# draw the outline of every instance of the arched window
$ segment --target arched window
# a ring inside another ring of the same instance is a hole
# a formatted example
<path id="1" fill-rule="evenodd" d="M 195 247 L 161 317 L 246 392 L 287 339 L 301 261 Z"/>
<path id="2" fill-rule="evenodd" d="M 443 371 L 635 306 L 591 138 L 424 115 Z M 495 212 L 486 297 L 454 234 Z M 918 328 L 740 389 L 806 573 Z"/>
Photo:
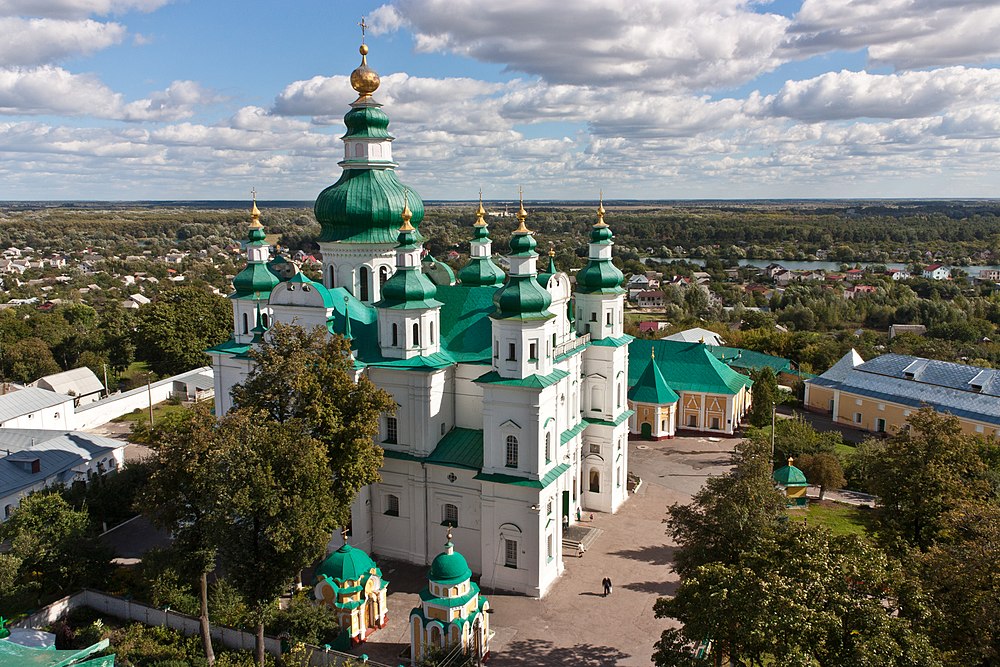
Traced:
<path id="1" fill-rule="evenodd" d="M 551 433 L 546 433 L 545 438 L 545 459 L 546 463 L 551 462 Z"/>
<path id="2" fill-rule="evenodd" d="M 389 277 L 389 272 L 388 267 L 382 265 L 379 269 L 379 282 L 380 288 L 385 284 Z"/>
<path id="3" fill-rule="evenodd" d="M 370 275 L 370 271 L 368 267 L 362 266 L 359 270 L 359 300 L 368 302 L 370 289 L 369 287 Z"/>
<path id="4" fill-rule="evenodd" d="M 385 497 L 385 507 L 384 514 L 391 516 L 399 516 L 399 497 L 393 494 L 390 494 Z"/>
<path id="5" fill-rule="evenodd" d="M 622 384 L 618 382 L 617 389 L 617 409 L 622 409 L 622 395 L 623 393 L 622 388 Z"/>
<path id="6" fill-rule="evenodd" d="M 12 510 L 12 505 L 8 504 L 7 504 L 4 509 L 4 515 L 5 519 L 10 517 Z"/>
<path id="7" fill-rule="evenodd" d="M 591 411 L 600 411 L 603 409 L 602 400 L 602 392 L 600 386 L 593 386 L 591 392 Z"/>
<path id="8" fill-rule="evenodd" d="M 442 524 L 453 527 L 457 527 L 459 524 L 459 514 L 458 507 L 453 504 L 447 503 L 443 505 L 442 512 Z"/>
<path id="9" fill-rule="evenodd" d="M 267 313 L 262 313 L 261 316 L 261 322 L 262 326 L 266 329 L 270 327 L 270 322 L 269 317 Z"/>
<path id="10" fill-rule="evenodd" d="M 443 634 L 440 628 L 436 625 L 432 625 L 430 629 L 429 636 L 429 644 L 436 647 L 439 646 L 443 646 Z"/>
<path id="11" fill-rule="evenodd" d="M 592 469 L 590 472 L 590 484 L 589 488 L 590 492 L 595 493 L 600 493 L 600 474 L 598 470 Z"/>
<path id="12" fill-rule="evenodd" d="M 434 344 L 434 325 L 433 321 L 429 323 L 429 344 L 432 345 Z"/>
<path id="13" fill-rule="evenodd" d="M 419 323 L 415 323 L 412 325 L 413 335 L 413 347 L 420 347 Z"/>
<path id="14" fill-rule="evenodd" d="M 516 468 L 518 465 L 518 441 L 516 436 L 512 435 L 508 435 L 506 439 L 506 460 L 505 467 Z"/>
<path id="15" fill-rule="evenodd" d="M 327 286 L 330 288 L 334 288 L 336 283 L 335 278 L 335 266 L 331 264 L 328 268 L 328 279 Z"/>
<path id="16" fill-rule="evenodd" d="M 249 330 L 248 322 L 249 322 L 248 314 L 243 312 L 242 319 L 242 333 L 247 334 Z"/>
<path id="17" fill-rule="evenodd" d="M 397 324 L 393 323 L 391 326 L 391 344 L 393 347 L 398 346 L 398 329 Z"/>

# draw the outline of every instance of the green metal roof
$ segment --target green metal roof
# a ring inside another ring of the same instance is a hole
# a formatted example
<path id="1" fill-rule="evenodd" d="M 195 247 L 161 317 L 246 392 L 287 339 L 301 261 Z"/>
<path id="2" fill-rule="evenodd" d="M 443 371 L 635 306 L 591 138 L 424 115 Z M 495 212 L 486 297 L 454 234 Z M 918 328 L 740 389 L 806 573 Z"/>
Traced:
<path id="1" fill-rule="evenodd" d="M 468 263 L 459 271 L 458 278 L 465 286 L 498 286 L 503 283 L 505 276 L 504 272 L 493 262 L 491 257 L 471 257 Z"/>
<path id="2" fill-rule="evenodd" d="M 598 340 L 591 340 L 590 344 L 595 346 L 608 347 L 621 347 L 630 343 L 635 339 L 630 335 L 626 334 L 620 337 L 608 337 Z"/>
<path id="3" fill-rule="evenodd" d="M 289 286 L 293 286 L 296 289 L 306 289 L 315 290 L 321 297 L 325 308 L 333 308 L 336 302 L 330 290 L 321 283 L 307 277 L 304 273 L 300 271 L 286 281 Z M 344 302 L 341 298 L 340 303 Z"/>
<path id="4" fill-rule="evenodd" d="M 408 188 L 399 182 L 393 169 L 345 169 L 338 181 L 321 192 L 314 205 L 315 215 L 322 229 L 319 241 L 328 242 L 396 244 L 401 220 L 400 215 L 404 207 L 404 198 L 408 196 L 408 201 L 412 214 L 411 224 L 417 227 L 424 217 L 424 204 L 412 188 Z"/>
<path id="5" fill-rule="evenodd" d="M 442 346 L 457 362 L 491 362 L 492 323 L 489 316 L 494 309 L 493 296 L 496 291 L 496 287 L 472 287 L 464 285 L 438 286 L 437 297 L 444 303 L 440 312 L 440 326 L 442 337 Z"/>
<path id="6" fill-rule="evenodd" d="M 386 282 L 382 289 L 382 299 L 374 305 L 379 308 L 400 309 L 419 309 L 439 307 L 444 304 L 434 298 L 437 292 L 436 286 L 423 272 L 420 267 L 398 267 L 396 271 Z"/>
<path id="7" fill-rule="evenodd" d="M 387 130 L 389 119 L 386 113 L 376 105 L 367 105 L 353 108 L 344 116 L 344 121 L 348 131 L 341 139 L 353 138 L 394 139 Z"/>
<path id="8" fill-rule="evenodd" d="M 251 346 L 247 344 L 236 343 L 231 337 L 229 340 L 204 350 L 207 354 L 226 354 L 235 355 L 242 354 L 248 351 Z"/>
<path id="9" fill-rule="evenodd" d="M 625 410 L 611 421 L 586 417 L 582 418 L 586 423 L 591 424 L 607 426 L 618 426 L 629 418 L 635 412 L 632 410 Z"/>
<path id="10" fill-rule="evenodd" d="M 691 343 L 680 341 L 635 339 L 629 345 L 629 353 L 632 358 L 650 358 L 651 349 L 655 348 L 655 362 L 670 388 L 677 394 L 684 391 L 734 395 L 745 387 L 750 387 L 753 383 L 748 377 L 737 372 L 718 360 L 707 345 L 700 343 Z M 637 385 L 646 366 L 630 363 L 628 384 L 631 388 Z"/>
<path id="11" fill-rule="evenodd" d="M 656 363 L 654 359 L 649 359 L 645 369 L 635 384 L 628 392 L 628 398 L 634 402 L 661 405 L 677 402 L 680 398 L 670 387 Z"/>
<path id="12" fill-rule="evenodd" d="M 503 287 L 496 291 L 494 298 L 496 309 L 492 316 L 496 319 L 535 320 L 547 320 L 556 316 L 547 309 L 551 304 L 552 298 L 548 291 L 539 285 L 537 281 L 531 276 L 508 276 L 507 280 Z"/>
<path id="13" fill-rule="evenodd" d="M 576 272 L 576 290 L 581 293 L 594 294 L 621 294 L 625 291 L 621 286 L 624 279 L 623 273 L 614 265 L 610 259 L 590 259 L 585 267 Z"/>
<path id="14" fill-rule="evenodd" d="M 483 465 L 483 431 L 463 428 L 454 428 L 440 440 L 432 453 L 426 458 L 426 462 L 431 464 L 480 470 Z"/>
<path id="15" fill-rule="evenodd" d="M 756 370 L 765 367 L 770 367 L 777 374 L 782 372 L 794 373 L 790 359 L 783 358 L 745 349 L 720 346 L 712 346 L 710 349 L 715 356 L 731 367 Z"/>
<path id="16" fill-rule="evenodd" d="M 563 432 L 560 436 L 560 444 L 563 445 L 567 443 L 584 430 L 587 425 L 587 421 L 582 421 L 575 426 Z"/>
<path id="17" fill-rule="evenodd" d="M 432 582 L 443 585 L 451 585 L 463 582 L 471 578 L 472 572 L 466 560 L 462 554 L 453 550 L 454 545 L 449 541 L 445 547 L 453 553 L 444 552 L 437 555 L 432 562 L 427 578 Z"/>
<path id="18" fill-rule="evenodd" d="M 564 472 L 570 468 L 570 464 L 563 463 L 556 466 L 539 480 L 534 480 L 506 474 L 482 473 L 476 475 L 474 479 L 484 481 L 534 488 L 545 488 L 561 476 Z"/>
<path id="19" fill-rule="evenodd" d="M 280 280 L 265 263 L 250 263 L 233 278 L 234 293 L 228 298 L 242 298 L 251 297 L 265 300 L 276 285 L 280 284 Z"/>
<path id="20" fill-rule="evenodd" d="M 772 476 L 775 482 L 786 487 L 794 487 L 809 486 L 806 477 L 802 471 L 796 467 L 791 465 L 787 465 L 774 471 Z"/>
<path id="21" fill-rule="evenodd" d="M 357 581 L 368 575 L 373 568 L 377 569 L 373 560 L 363 551 L 346 543 L 329 555 L 316 569 L 317 580 L 324 576 L 331 578 L 339 587 L 344 581 Z"/>
<path id="22" fill-rule="evenodd" d="M 570 374 L 562 369 L 555 369 L 548 375 L 543 375 L 533 374 L 521 379 L 514 379 L 504 378 L 495 371 L 491 371 L 473 381 L 477 383 L 500 385 L 504 386 L 530 388 L 533 389 L 539 389 L 547 387 L 566 377 Z"/>
<path id="23" fill-rule="evenodd" d="M 471 581 L 469 592 L 464 595 L 450 598 L 434 596 L 426 586 L 419 594 L 421 601 L 448 607 L 456 607 L 463 606 L 474 597 L 481 593 L 478 585 Z M 434 582 L 438 584 L 443 582 Z"/>
<path id="24" fill-rule="evenodd" d="M 104 639 L 84 649 L 60 650 L 52 648 L 42 648 L 28 647 L 13 643 L 7 639 L 2 639 L 0 643 L 0 667 L 81 667 L 85 664 L 91 667 L 113 667 L 115 660 L 114 655 L 105 656 L 81 662 L 85 658 L 109 648 L 109 639 Z"/>

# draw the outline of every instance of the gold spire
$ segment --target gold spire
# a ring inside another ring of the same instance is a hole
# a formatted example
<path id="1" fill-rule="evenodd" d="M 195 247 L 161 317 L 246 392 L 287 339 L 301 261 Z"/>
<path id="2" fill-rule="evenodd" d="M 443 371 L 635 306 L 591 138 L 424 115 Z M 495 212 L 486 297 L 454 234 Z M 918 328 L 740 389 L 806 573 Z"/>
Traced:
<path id="1" fill-rule="evenodd" d="M 362 56 L 362 60 L 360 66 L 351 73 L 350 79 L 352 87 L 359 93 L 359 97 L 354 103 L 370 101 L 372 93 L 376 91 L 380 84 L 380 77 L 374 70 L 368 67 L 366 57 L 369 51 L 368 47 L 364 42 L 366 29 L 368 26 L 364 18 L 358 25 L 362 28 L 362 43 L 359 48 L 359 52 Z"/>
<path id="2" fill-rule="evenodd" d="M 348 528 L 345 526 L 343 526 L 341 532 L 342 538 L 345 545 L 347 544 L 348 532 Z"/>
<path id="3" fill-rule="evenodd" d="M 251 189 L 252 200 L 252 204 L 251 215 L 252 221 L 250 225 L 252 227 L 263 227 L 260 221 L 261 214 L 256 204 L 256 194 L 255 187 Z"/>
<path id="4" fill-rule="evenodd" d="M 606 227 L 607 225 L 604 220 L 604 216 L 606 212 L 603 206 L 603 191 L 600 191 L 600 199 L 599 206 L 597 210 L 598 221 L 594 226 L 601 227 Z"/>
<path id="5" fill-rule="evenodd" d="M 403 221 L 403 225 L 399 229 L 400 232 L 414 231 L 414 228 L 409 221 L 412 219 L 412 213 L 408 205 L 408 190 L 404 190 L 404 207 L 400 217 Z"/>
<path id="6" fill-rule="evenodd" d="M 549 245 L 550 245 L 549 251 L 548 253 L 549 257 L 555 257 L 556 253 L 554 249 L 554 242 L 550 241 Z"/>
<path id="7" fill-rule="evenodd" d="M 486 211 L 483 205 L 482 194 L 482 188 L 479 191 L 479 206 L 476 212 L 477 220 L 476 218 L 475 226 L 486 226 L 487 223 L 485 222 L 484 218 Z"/>
<path id="8" fill-rule="evenodd" d="M 655 348 L 651 347 L 650 349 L 651 355 L 651 360 L 654 359 L 655 359 Z"/>
<path id="9" fill-rule="evenodd" d="M 519 198 L 520 206 L 516 216 L 519 222 L 518 228 L 514 230 L 514 233 L 530 233 L 530 230 L 525 225 L 525 221 L 527 214 L 523 206 L 523 189 L 519 187 Z"/>

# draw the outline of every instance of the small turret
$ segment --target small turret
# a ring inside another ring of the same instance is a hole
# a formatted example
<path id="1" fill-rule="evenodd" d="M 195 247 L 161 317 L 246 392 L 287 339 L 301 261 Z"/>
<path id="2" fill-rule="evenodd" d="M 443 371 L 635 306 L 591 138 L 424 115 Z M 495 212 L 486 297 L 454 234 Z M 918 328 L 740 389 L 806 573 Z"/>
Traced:
<path id="1" fill-rule="evenodd" d="M 624 290 L 621 286 L 624 278 L 623 273 L 612 263 L 613 234 L 604 219 L 603 193 L 597 211 L 597 221 L 592 228 L 589 246 L 589 257 L 587 265 L 576 274 L 575 300 L 576 304 L 576 327 L 579 334 L 589 333 L 592 340 L 599 340 L 622 337 L 624 328 Z"/>
<path id="2" fill-rule="evenodd" d="M 492 260 L 492 244 L 485 218 L 486 213 L 482 201 L 482 194 L 480 190 L 480 197 L 479 206 L 476 212 L 473 237 L 470 243 L 470 258 L 468 263 L 460 272 L 458 278 L 464 286 L 500 286 L 504 280 L 504 273 Z"/>

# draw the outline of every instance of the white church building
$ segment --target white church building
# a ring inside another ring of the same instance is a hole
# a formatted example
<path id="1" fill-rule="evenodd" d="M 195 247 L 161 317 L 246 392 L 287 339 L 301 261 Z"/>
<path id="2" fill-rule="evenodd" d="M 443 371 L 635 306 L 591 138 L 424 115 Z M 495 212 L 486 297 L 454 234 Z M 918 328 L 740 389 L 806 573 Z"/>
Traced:
<path id="1" fill-rule="evenodd" d="M 556 269 L 551 251 L 542 268 L 522 204 L 507 255 L 508 275 L 496 266 L 484 208 L 480 203 L 472 233 L 470 262 L 458 274 L 423 253 L 420 227 L 425 207 L 417 194 L 397 181 L 386 114 L 372 97 L 380 80 L 366 62 L 367 46 L 362 46 L 362 64 L 350 77 L 358 96 L 345 117 L 343 174 L 317 197 L 314 214 L 321 225 L 322 283 L 288 272 L 283 259 L 273 260 L 255 204 L 247 244 L 247 267 L 234 279 L 232 339 L 212 349 L 217 415 L 231 409 L 230 389 L 246 378 L 252 365 L 247 353 L 272 322 L 326 327 L 332 334 L 349 334 L 358 372 L 395 397 L 396 414 L 384 417 L 379 444 L 386 451 L 380 482 L 365 488 L 352 506 L 352 545 L 365 551 L 418 564 L 430 564 L 452 526 L 453 540 L 480 578 L 482 590 L 497 588 L 542 597 L 564 570 L 561 554 L 564 526 L 576 523 L 578 512 L 616 512 L 627 498 L 629 408 L 627 398 L 629 336 L 624 333 L 623 275 L 612 263 L 612 234 L 599 207 L 591 234 L 588 265 L 577 273 L 575 288 L 568 275 Z"/>

